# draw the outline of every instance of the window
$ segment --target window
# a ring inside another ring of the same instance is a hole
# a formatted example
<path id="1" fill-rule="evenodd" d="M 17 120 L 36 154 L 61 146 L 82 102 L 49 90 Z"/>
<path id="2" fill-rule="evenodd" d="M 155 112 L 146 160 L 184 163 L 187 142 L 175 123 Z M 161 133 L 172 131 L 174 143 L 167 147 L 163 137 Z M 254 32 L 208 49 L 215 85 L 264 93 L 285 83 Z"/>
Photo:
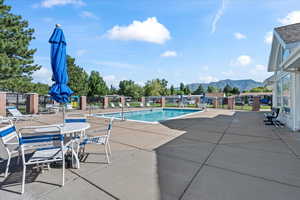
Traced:
<path id="1" fill-rule="evenodd" d="M 290 50 L 288 49 L 284 49 L 283 52 L 283 61 L 284 61 L 288 58 L 290 54 Z"/>
<path id="2" fill-rule="evenodd" d="M 282 107 L 284 112 L 286 113 L 290 113 L 291 102 L 290 98 L 291 82 L 291 78 L 290 74 L 284 76 L 279 80 L 278 81 L 276 85 L 277 99 L 277 107 Z"/>
<path id="3" fill-rule="evenodd" d="M 277 107 L 281 107 L 282 105 L 282 100 L 281 102 L 282 98 L 282 89 L 281 80 L 278 80 L 276 86 L 277 100 Z"/>
<path id="4" fill-rule="evenodd" d="M 290 97 L 291 83 L 290 85 L 291 80 L 291 76 L 289 75 L 287 75 L 282 78 L 282 105 L 285 112 L 289 113 L 290 111 L 291 104 Z"/>

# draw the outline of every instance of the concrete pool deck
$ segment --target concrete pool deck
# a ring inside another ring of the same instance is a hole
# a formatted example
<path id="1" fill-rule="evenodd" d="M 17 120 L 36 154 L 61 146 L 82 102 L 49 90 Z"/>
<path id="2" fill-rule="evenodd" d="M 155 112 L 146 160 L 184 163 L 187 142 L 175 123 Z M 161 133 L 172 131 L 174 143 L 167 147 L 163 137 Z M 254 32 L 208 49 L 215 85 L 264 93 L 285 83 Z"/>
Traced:
<path id="1" fill-rule="evenodd" d="M 247 112 L 216 109 L 209 109 L 204 112 L 178 119 L 167 121 L 160 124 L 146 124 L 126 121 L 124 122 L 118 121 L 114 123 L 111 141 L 113 157 L 110 165 L 104 164 L 105 160 L 102 149 L 92 145 L 88 146 L 88 156 L 79 169 L 66 169 L 66 183 L 64 187 L 59 187 L 60 179 L 60 169 L 52 169 L 39 174 L 34 171 L 28 172 L 28 182 L 25 187 L 25 195 L 19 195 L 21 170 L 15 167 L 7 178 L 0 177 L 0 199 L 43 199 L 47 200 L 56 199 L 72 200 L 81 199 L 126 199 L 130 200 L 139 199 L 154 199 L 215 200 L 248 200 L 259 199 L 268 200 L 283 199 L 288 200 L 293 199 L 298 200 L 300 196 L 300 132 L 293 133 L 284 128 L 277 128 L 270 126 L 265 126 L 262 121 L 263 117 L 262 112 Z M 49 124 L 58 123 L 61 119 L 60 115 L 53 116 L 43 115 L 38 121 L 18 123 L 16 126 Z M 91 128 L 87 133 L 92 135 L 97 133 L 97 129 L 101 129 L 105 123 L 104 119 L 96 118 L 90 118 Z"/>

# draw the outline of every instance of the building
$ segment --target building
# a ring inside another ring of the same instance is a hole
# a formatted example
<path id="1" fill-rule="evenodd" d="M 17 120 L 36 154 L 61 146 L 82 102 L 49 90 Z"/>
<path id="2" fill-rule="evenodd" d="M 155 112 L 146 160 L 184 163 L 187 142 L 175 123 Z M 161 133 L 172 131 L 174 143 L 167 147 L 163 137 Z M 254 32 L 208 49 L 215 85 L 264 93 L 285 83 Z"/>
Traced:
<path id="1" fill-rule="evenodd" d="M 279 119 L 280 120 L 293 130 L 300 130 L 300 23 L 296 23 L 298 24 L 293 24 L 276 28 L 274 28 L 272 45 L 270 54 L 268 67 L 268 71 L 274 73 L 272 76 L 265 80 L 265 85 L 273 87 L 273 106 L 281 108 Z"/>

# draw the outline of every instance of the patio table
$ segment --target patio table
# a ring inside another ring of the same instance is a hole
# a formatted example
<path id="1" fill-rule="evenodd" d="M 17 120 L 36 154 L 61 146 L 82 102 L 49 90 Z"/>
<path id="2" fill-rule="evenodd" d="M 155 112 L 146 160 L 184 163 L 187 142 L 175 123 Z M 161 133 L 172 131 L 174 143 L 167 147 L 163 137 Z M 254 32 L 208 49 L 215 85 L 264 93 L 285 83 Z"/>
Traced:
<path id="1" fill-rule="evenodd" d="M 78 134 L 82 134 L 83 132 L 89 128 L 90 128 L 90 124 L 85 122 L 86 123 L 74 123 L 56 124 L 59 125 L 61 128 L 61 133 L 65 135 L 70 136 L 71 140 L 66 143 L 65 146 L 71 146 L 72 155 L 74 156 L 76 163 L 76 168 L 80 168 L 80 162 L 78 156 L 78 155 L 74 150 L 74 143 L 78 135 Z M 40 132 L 49 132 L 56 131 L 58 130 L 54 128 L 56 127 L 51 127 L 47 128 L 38 128 L 33 131 L 37 133 Z M 73 162 L 72 163 L 73 165 Z"/>

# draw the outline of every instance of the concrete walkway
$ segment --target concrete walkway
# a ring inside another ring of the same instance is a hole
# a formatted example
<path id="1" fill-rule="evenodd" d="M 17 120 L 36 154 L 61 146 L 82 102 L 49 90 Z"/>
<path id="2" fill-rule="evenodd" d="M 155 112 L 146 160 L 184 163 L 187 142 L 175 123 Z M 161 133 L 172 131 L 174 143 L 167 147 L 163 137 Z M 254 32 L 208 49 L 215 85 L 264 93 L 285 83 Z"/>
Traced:
<path id="1" fill-rule="evenodd" d="M 246 200 L 261 199 L 265 200 L 300 199 L 300 133 L 293 133 L 286 129 L 265 126 L 262 121 L 263 113 L 247 112 L 236 112 L 225 110 L 212 110 L 180 119 L 171 120 L 157 125 L 132 122 L 116 122 L 113 127 L 112 140 L 113 159 L 110 165 L 105 164 L 103 150 L 97 146 L 89 145 L 87 158 L 81 164 L 81 169 L 67 169 L 66 183 L 65 187 L 59 187 L 60 169 L 52 169 L 41 174 L 32 170 L 28 172 L 28 182 L 25 188 L 26 192 L 22 196 L 18 194 L 20 190 L 20 171 L 18 167 L 13 168 L 8 178 L 0 178 L 0 199 L 44 199 L 49 200 L 56 199 L 101 199 L 156 200 L 154 199 L 173 200 L 181 199 L 188 200 Z M 103 128 L 105 121 L 101 119 L 91 118 L 92 129 L 87 132 L 91 135 L 97 134 L 97 129 Z M 32 122 L 36 124 L 54 123 L 60 120 L 58 116 L 43 116 L 39 122 Z M 0 165 L 2 173 L 4 165 Z M 17 124 L 22 127 L 25 124 Z"/>

